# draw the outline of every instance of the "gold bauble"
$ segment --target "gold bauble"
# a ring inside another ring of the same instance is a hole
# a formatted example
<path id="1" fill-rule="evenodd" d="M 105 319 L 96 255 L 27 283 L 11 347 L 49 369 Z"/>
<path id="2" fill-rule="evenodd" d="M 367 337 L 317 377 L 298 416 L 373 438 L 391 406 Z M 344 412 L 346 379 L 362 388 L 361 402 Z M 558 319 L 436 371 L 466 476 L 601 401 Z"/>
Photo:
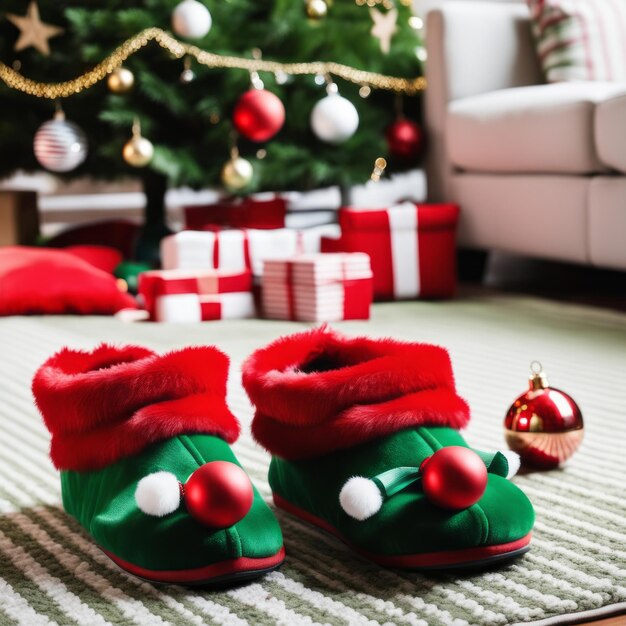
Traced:
<path id="1" fill-rule="evenodd" d="M 247 160 L 240 157 L 234 157 L 225 163 L 222 169 L 221 176 L 222 183 L 226 189 L 232 192 L 240 191 L 250 184 L 253 176 L 253 168 L 251 163 Z"/>
<path id="2" fill-rule="evenodd" d="M 306 0 L 306 13 L 309 18 L 314 19 L 321 19 L 325 17 L 327 13 L 328 9 L 328 3 L 324 0 Z"/>
<path id="3" fill-rule="evenodd" d="M 133 167 L 145 167 L 151 160 L 154 153 L 154 146 L 149 140 L 141 136 L 134 136 L 124 145 L 123 152 L 123 157 L 126 162 Z"/>
<path id="4" fill-rule="evenodd" d="M 128 69 L 123 67 L 119 67 L 112 72 L 108 77 L 107 84 L 110 91 L 118 94 L 125 93 L 131 90 L 134 84 L 134 74 Z"/>

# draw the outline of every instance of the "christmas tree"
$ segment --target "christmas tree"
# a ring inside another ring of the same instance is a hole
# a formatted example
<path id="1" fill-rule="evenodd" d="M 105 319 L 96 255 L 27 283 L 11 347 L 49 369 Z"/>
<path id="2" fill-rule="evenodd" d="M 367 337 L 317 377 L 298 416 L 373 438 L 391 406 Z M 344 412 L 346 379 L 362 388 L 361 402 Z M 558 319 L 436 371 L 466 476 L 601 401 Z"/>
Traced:
<path id="1" fill-rule="evenodd" d="M 84 160 L 75 168 L 60 174 L 64 177 L 89 176 L 105 178 L 141 175 L 148 198 L 146 238 L 157 239 L 163 231 L 163 197 L 167 186 L 216 187 L 225 181 L 232 191 L 244 193 L 260 190 L 309 189 L 332 184 L 347 186 L 367 180 L 376 157 L 391 156 L 384 132 L 402 112 L 415 119 L 419 110 L 420 43 L 418 18 L 413 16 L 409 0 L 206 0 L 184 0 L 181 6 L 178 0 L 37 0 L 7 0 L 2 4 L 6 14 L 0 21 L 0 58 L 4 83 L 0 83 L 0 177 L 19 169 L 30 171 L 42 168 L 33 151 L 35 133 L 61 103 L 66 118 L 83 130 L 88 146 Z M 248 130 L 250 106 L 238 118 L 240 133 L 236 133 L 232 115 L 245 92 L 251 89 L 251 83 L 276 95 L 284 107 L 284 125 L 275 116 L 275 98 L 259 103 L 273 110 L 258 114 L 252 101 L 252 131 Z M 125 41 L 152 27 L 172 32 L 175 41 L 155 35 L 161 41 L 138 42 L 120 68 L 120 55 L 91 82 L 87 73 L 113 53 Z M 316 104 L 325 97 L 329 83 L 357 109 L 359 126 L 354 132 L 355 110 L 331 103 L 311 129 L 311 114 Z M 79 77 L 76 90 L 55 101 L 40 83 L 59 83 Z M 292 65 L 268 71 L 247 71 L 245 62 L 318 63 L 302 72 Z M 222 170 L 237 149 L 254 172 Z M 279 130 L 274 136 L 256 132 L 266 112 Z M 401 169 L 412 165 L 410 145 L 406 158 L 391 159 L 391 168 Z M 154 146 L 139 141 L 127 146 L 134 126 L 137 141 L 140 134 Z M 200 51 L 218 54 L 218 68 L 212 56 L 207 64 Z M 401 83 L 385 81 L 388 76 L 409 78 Z M 176 40 L 198 48 L 176 48 Z M 322 62 L 342 63 L 343 69 Z M 24 83 L 24 78 L 37 82 L 35 86 Z M 357 74 L 358 69 L 374 74 Z"/>

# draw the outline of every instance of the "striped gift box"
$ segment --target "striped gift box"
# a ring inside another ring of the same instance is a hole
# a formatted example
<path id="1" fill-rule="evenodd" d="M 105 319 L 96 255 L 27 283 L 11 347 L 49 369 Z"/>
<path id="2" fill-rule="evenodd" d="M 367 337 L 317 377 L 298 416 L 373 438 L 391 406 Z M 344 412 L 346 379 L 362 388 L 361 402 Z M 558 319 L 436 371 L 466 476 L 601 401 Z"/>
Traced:
<path id="1" fill-rule="evenodd" d="M 302 255 L 289 260 L 265 261 L 262 282 L 262 299 L 264 315 L 271 319 L 310 321 L 336 321 L 350 319 L 369 319 L 370 307 L 372 299 L 372 274 L 367 254 L 357 253 L 320 254 Z"/>

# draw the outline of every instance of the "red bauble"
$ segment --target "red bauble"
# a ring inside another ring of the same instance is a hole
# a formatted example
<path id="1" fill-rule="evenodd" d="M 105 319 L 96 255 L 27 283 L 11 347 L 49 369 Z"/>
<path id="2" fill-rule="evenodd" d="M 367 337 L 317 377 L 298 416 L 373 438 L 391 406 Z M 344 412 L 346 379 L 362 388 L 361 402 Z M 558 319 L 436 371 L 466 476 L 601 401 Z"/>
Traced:
<path id="1" fill-rule="evenodd" d="M 246 515 L 252 506 L 253 496 L 253 490 L 249 478 L 241 467 L 233 463 L 225 461 L 214 461 L 203 465 L 193 472 L 184 486 L 184 499 L 188 511 L 197 521 L 214 528 L 224 528 L 232 526 Z"/>
<path id="2" fill-rule="evenodd" d="M 581 443 L 584 434 L 582 413 L 574 400 L 567 394 L 562 391 L 549 387 L 544 373 L 540 370 L 533 370 L 529 382 L 529 390 L 518 397 L 508 410 L 504 423 L 506 440 L 510 448 L 519 454 L 523 462 L 540 469 L 552 469 L 573 455 Z"/>
<path id="3" fill-rule="evenodd" d="M 233 115 L 233 122 L 240 134 L 251 141 L 260 142 L 267 141 L 279 132 L 285 122 L 285 109 L 280 99 L 274 94 L 264 89 L 251 89 L 242 95 L 235 108 Z"/>
<path id="4" fill-rule="evenodd" d="M 440 449 L 422 463 L 421 469 L 422 477 L 422 487 L 425 494 L 432 503 L 442 508 L 453 510 L 461 510 L 469 507 L 474 504 L 482 497 L 487 485 L 487 469 L 481 458 L 470 449 L 460 446 L 448 446 Z"/>
<path id="5" fill-rule="evenodd" d="M 423 147 L 423 135 L 419 126 L 414 122 L 410 120 L 402 118 L 397 120 L 389 126 L 386 132 L 386 137 L 391 156 L 406 161 L 417 159 Z"/>

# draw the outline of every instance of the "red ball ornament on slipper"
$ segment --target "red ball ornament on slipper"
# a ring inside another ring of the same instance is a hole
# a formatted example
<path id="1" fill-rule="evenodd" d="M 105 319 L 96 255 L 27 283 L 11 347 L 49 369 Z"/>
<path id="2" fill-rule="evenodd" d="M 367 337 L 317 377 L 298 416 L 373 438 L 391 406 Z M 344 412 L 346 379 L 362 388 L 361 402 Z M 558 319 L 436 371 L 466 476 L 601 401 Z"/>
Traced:
<path id="1" fill-rule="evenodd" d="M 244 517 L 251 508 L 254 495 L 252 486 L 248 477 L 242 468 L 233 463 L 225 461 L 212 461 L 201 466 L 191 474 L 183 486 L 172 472 L 160 471 L 150 474 L 140 480 L 135 491 L 135 499 L 138 508 L 147 515 L 161 517 L 171 514 L 179 508 L 182 498 L 188 511 L 198 522 L 213 528 L 224 528 L 232 526 Z"/>
<path id="2" fill-rule="evenodd" d="M 242 95 L 237 104 L 233 113 L 233 122 L 240 135 L 254 142 L 263 142 L 269 140 L 279 132 L 285 122 L 285 109 L 280 99 L 273 93 L 264 89 L 251 89 Z"/>
<path id="3" fill-rule="evenodd" d="M 236 464 L 225 461 L 214 461 L 203 465 L 193 472 L 185 484 L 183 489 L 185 505 L 190 514 L 198 521 L 208 526 L 216 528 L 225 528 L 231 526 L 243 518 L 251 508 L 253 499 L 253 490 L 249 479 L 243 469 Z"/>
<path id="4" fill-rule="evenodd" d="M 421 152 L 423 147 L 423 134 L 419 126 L 414 122 L 404 118 L 397 120 L 388 127 L 386 133 L 386 138 L 388 145 L 390 155 L 398 159 L 406 161 L 415 160 Z"/>
<path id="5" fill-rule="evenodd" d="M 460 446 L 449 446 L 438 450 L 424 461 L 420 468 L 422 475 L 422 487 L 425 494 L 430 501 L 437 506 L 450 510 L 461 510 L 469 507 L 476 503 L 482 496 L 487 486 L 487 469 L 482 459 L 471 449 Z"/>
<path id="6" fill-rule="evenodd" d="M 540 469 L 553 469 L 572 456 L 581 444 L 584 434 L 583 418 L 580 409 L 572 397 L 560 390 L 550 387 L 540 363 L 536 361 L 531 364 L 531 375 L 529 379 L 529 389 L 515 400 L 507 412 L 504 423 L 506 440 L 509 447 L 520 455 L 522 462 Z"/>

